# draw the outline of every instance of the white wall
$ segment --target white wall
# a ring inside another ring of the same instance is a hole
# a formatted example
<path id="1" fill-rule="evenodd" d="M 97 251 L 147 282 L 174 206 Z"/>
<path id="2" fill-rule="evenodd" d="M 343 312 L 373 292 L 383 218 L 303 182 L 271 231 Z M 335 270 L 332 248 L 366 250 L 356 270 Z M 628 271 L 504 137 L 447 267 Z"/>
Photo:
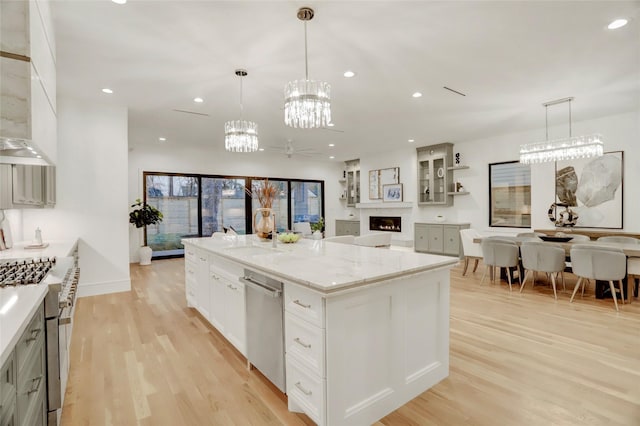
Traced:
<path id="1" fill-rule="evenodd" d="M 144 171 L 222 175 L 255 176 L 277 178 L 287 178 L 325 180 L 325 211 L 326 235 L 334 235 L 335 215 L 342 215 L 342 208 L 338 199 L 341 190 L 338 181 L 344 167 L 342 163 L 299 157 L 288 158 L 282 154 L 269 154 L 265 152 L 247 153 L 231 153 L 215 150 L 180 146 L 179 142 L 166 142 L 153 145 L 136 145 L 129 153 L 129 180 L 128 197 L 130 204 L 138 198 L 143 199 L 143 186 L 142 177 Z M 129 227 L 129 257 L 131 262 L 137 262 L 141 235 L 134 227 Z"/>
<path id="2" fill-rule="evenodd" d="M 360 158 L 363 202 L 380 201 L 368 199 L 368 171 L 381 168 L 400 167 L 400 181 L 403 185 L 404 200 L 416 204 L 410 211 L 410 228 L 403 222 L 403 235 L 407 231 L 413 233 L 413 222 L 432 221 L 438 214 L 453 222 L 469 222 L 473 228 L 489 231 L 488 163 L 518 160 L 520 144 L 544 140 L 546 130 L 542 127 L 534 130 L 482 139 L 455 143 L 453 151 L 461 153 L 462 164 L 469 165 L 469 169 L 454 172 L 454 180 L 459 180 L 470 194 L 456 196 L 452 207 L 417 207 L 417 166 L 416 145 L 408 143 L 391 151 L 372 155 L 364 155 Z M 624 151 L 624 230 L 630 232 L 640 232 L 640 217 L 637 213 L 640 197 L 640 165 L 640 111 L 607 117 L 594 120 L 573 123 L 573 135 L 603 133 L 606 151 Z M 555 199 L 555 163 L 532 166 L 532 227 L 536 229 L 553 229 L 548 219 L 546 212 Z M 368 233 L 368 214 L 395 215 L 401 210 L 391 209 L 362 209 L 354 215 L 361 218 L 361 233 Z M 554 138 L 566 134 L 566 125 L 550 128 L 549 134 Z M 343 208 L 343 217 L 353 210 Z M 511 230 L 502 228 L 490 228 L 504 232 Z M 433 145 L 448 141 L 433 141 Z M 417 146 L 431 145 L 426 143 Z"/>
<path id="3" fill-rule="evenodd" d="M 79 239 L 81 278 L 78 291 L 80 296 L 130 290 L 130 281 L 128 255 L 128 228 L 127 161 L 127 107 L 90 104 L 68 99 L 58 99 L 57 203 L 54 209 L 31 210 L 27 209 L 22 211 L 23 238 L 28 239 L 32 238 L 35 228 L 40 226 L 45 240 L 58 240 Z"/>

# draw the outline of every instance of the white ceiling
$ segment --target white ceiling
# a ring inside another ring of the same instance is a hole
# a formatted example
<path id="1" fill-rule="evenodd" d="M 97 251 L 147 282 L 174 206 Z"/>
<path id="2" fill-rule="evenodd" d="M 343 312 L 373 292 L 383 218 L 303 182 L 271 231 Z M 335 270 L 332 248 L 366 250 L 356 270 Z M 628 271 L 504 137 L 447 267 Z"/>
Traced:
<path id="1" fill-rule="evenodd" d="M 261 146 L 282 145 L 290 138 L 296 147 L 315 148 L 323 159 L 333 154 L 337 161 L 360 157 L 361 153 L 387 151 L 415 139 L 415 147 L 446 141 L 457 142 L 545 126 L 543 102 L 574 95 L 573 116 L 575 122 L 640 109 L 640 1 L 307 1 L 157 1 L 131 0 L 123 6 L 107 1 L 54 1 L 59 95 L 129 106 L 130 145 L 157 144 L 159 135 L 168 138 L 166 143 L 223 148 L 223 123 L 239 117 L 239 78 L 233 73 L 237 67 L 249 70 L 244 82 L 244 118 L 258 122 Z M 309 76 L 332 84 L 332 116 L 336 131 L 288 129 L 283 122 L 283 86 L 289 80 L 304 78 L 304 25 L 295 17 L 299 6 L 313 6 L 317 16 L 308 24 Z M 605 28 L 617 16 L 631 20 L 627 26 L 614 31 Z M 347 68 L 358 73 L 350 80 L 341 76 Z M 463 97 L 443 89 L 443 85 L 467 94 Z M 114 95 L 101 94 L 102 87 L 113 88 Z M 202 105 L 191 101 L 196 95 L 206 99 Z M 179 113 L 175 109 L 197 112 L 208 116 Z M 415 100 L 410 95 L 417 90 L 425 95 Z M 557 122 L 567 121 L 564 109 Z"/>

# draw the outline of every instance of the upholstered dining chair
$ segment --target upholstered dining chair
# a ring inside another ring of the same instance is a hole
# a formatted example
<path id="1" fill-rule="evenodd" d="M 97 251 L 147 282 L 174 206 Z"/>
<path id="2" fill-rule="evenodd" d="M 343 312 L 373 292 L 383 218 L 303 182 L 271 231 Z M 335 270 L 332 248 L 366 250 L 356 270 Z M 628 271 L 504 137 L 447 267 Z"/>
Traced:
<path id="1" fill-rule="evenodd" d="M 630 302 L 633 295 L 638 296 L 637 292 L 635 292 L 635 288 L 636 280 L 640 279 L 640 258 L 636 257 L 629 257 L 627 260 L 627 280 L 628 284 L 627 289 L 627 298 Z"/>
<path id="2" fill-rule="evenodd" d="M 225 234 L 224 232 L 220 232 L 216 231 L 211 236 L 211 238 L 217 239 L 222 238 L 226 235 Z"/>
<path id="3" fill-rule="evenodd" d="M 523 238 L 528 238 L 533 239 L 539 241 L 541 241 L 540 236 L 545 234 L 542 234 L 534 232 L 526 232 L 522 233 L 519 233 L 515 236 L 522 239 Z"/>
<path id="4" fill-rule="evenodd" d="M 640 239 L 638 239 L 633 237 L 625 236 L 605 236 L 597 238 L 597 241 L 600 242 L 619 243 L 624 244 L 640 244 Z"/>
<path id="5" fill-rule="evenodd" d="M 507 268 L 507 275 L 510 291 L 512 291 L 512 282 L 510 268 L 517 268 L 518 272 L 518 278 L 521 284 L 522 280 L 519 265 L 519 249 L 517 245 L 514 241 L 505 240 L 497 238 L 484 238 L 481 243 L 481 247 L 483 255 L 483 263 L 487 265 L 480 284 L 482 285 L 487 272 L 492 267 L 494 271 L 493 276 L 494 281 L 496 275 L 495 268 L 498 267 L 498 275 L 502 267 Z"/>
<path id="6" fill-rule="evenodd" d="M 342 235 L 340 236 L 328 237 L 323 240 L 326 242 L 332 242 L 346 244 L 354 244 L 355 236 L 351 235 Z"/>
<path id="7" fill-rule="evenodd" d="M 562 275 L 565 268 L 565 251 L 562 246 L 548 243 L 532 241 L 527 241 L 520 244 L 520 249 L 525 276 L 521 283 L 520 292 L 522 292 L 527 280 L 530 275 L 534 275 L 533 281 L 535 284 L 535 272 L 543 272 L 548 274 L 551 280 L 554 293 L 554 297 L 557 301 L 556 274 L 561 273 L 563 285 L 564 287 L 564 276 Z"/>
<path id="8" fill-rule="evenodd" d="M 391 244 L 391 233 L 385 232 L 378 233 L 373 233 L 359 236 L 354 238 L 354 245 L 364 246 L 384 248 L 389 248 Z"/>
<path id="9" fill-rule="evenodd" d="M 616 310 L 618 311 L 617 292 L 618 290 L 623 304 L 624 302 L 624 292 L 622 284 L 622 280 L 626 274 L 627 259 L 622 249 L 612 247 L 588 245 L 584 244 L 575 244 L 570 251 L 573 273 L 579 277 L 574 288 L 570 301 L 572 303 L 580 284 L 584 285 L 582 291 L 584 295 L 585 280 L 595 280 L 608 281 Z M 618 281 L 619 289 L 615 288 L 614 281 Z"/>
<path id="10" fill-rule="evenodd" d="M 463 246 L 464 260 L 464 265 L 463 276 L 466 274 L 470 260 L 474 260 L 473 272 L 475 273 L 478 265 L 478 261 L 483 257 L 482 251 L 480 243 L 473 242 L 475 238 L 481 238 L 482 236 L 476 229 L 462 229 L 460 232 L 461 241 Z"/>
<path id="11" fill-rule="evenodd" d="M 308 236 L 312 235 L 312 231 L 309 222 L 296 222 L 294 223 L 293 224 L 293 230 L 294 232 L 298 232 L 302 234 L 302 236 Z"/>

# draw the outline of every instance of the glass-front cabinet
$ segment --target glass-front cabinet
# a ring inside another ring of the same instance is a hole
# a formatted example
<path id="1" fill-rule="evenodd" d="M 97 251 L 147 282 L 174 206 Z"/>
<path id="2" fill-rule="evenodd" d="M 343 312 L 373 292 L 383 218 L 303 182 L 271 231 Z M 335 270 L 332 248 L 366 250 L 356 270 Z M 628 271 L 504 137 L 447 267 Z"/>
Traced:
<path id="1" fill-rule="evenodd" d="M 356 203 L 360 203 L 360 164 L 359 160 L 352 160 L 344 162 L 346 166 L 347 200 L 347 206 L 351 207 L 355 207 Z"/>
<path id="2" fill-rule="evenodd" d="M 453 205 L 453 198 L 450 194 L 452 190 L 451 186 L 453 181 L 452 171 L 453 165 L 453 144 L 449 143 L 440 144 L 417 148 L 418 174 L 418 196 L 419 204 L 424 205 Z"/>

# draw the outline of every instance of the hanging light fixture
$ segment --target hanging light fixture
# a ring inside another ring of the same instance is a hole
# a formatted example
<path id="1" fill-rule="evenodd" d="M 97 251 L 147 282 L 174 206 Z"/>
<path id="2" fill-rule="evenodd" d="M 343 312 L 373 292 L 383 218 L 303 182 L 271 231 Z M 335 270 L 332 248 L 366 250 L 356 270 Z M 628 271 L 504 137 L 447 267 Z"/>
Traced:
<path id="1" fill-rule="evenodd" d="M 307 44 L 307 21 L 310 21 L 314 16 L 314 9 L 307 7 L 303 7 L 298 10 L 297 15 L 298 19 L 304 22 L 305 58 L 305 79 L 291 81 L 287 83 L 284 90 L 285 100 L 285 125 L 296 128 L 318 128 L 327 126 L 331 122 L 330 99 L 330 85 L 322 81 L 310 80 L 308 73 Z"/>
<path id="2" fill-rule="evenodd" d="M 570 97 L 547 102 L 542 104 L 545 108 L 545 119 L 546 141 L 542 142 L 521 145 L 520 150 L 520 163 L 529 164 L 558 161 L 564 160 L 602 156 L 604 151 L 602 134 L 594 134 L 574 137 L 572 135 L 571 110 L 571 103 L 575 98 Z M 569 137 L 548 141 L 548 107 L 562 103 L 568 103 L 569 117 Z"/>
<path id="3" fill-rule="evenodd" d="M 225 122 L 225 147 L 227 151 L 236 152 L 254 152 L 258 150 L 258 131 L 256 122 L 243 120 L 242 85 L 242 78 L 247 76 L 247 71 L 243 69 L 237 69 L 234 74 L 240 77 L 240 120 L 233 120 Z"/>

